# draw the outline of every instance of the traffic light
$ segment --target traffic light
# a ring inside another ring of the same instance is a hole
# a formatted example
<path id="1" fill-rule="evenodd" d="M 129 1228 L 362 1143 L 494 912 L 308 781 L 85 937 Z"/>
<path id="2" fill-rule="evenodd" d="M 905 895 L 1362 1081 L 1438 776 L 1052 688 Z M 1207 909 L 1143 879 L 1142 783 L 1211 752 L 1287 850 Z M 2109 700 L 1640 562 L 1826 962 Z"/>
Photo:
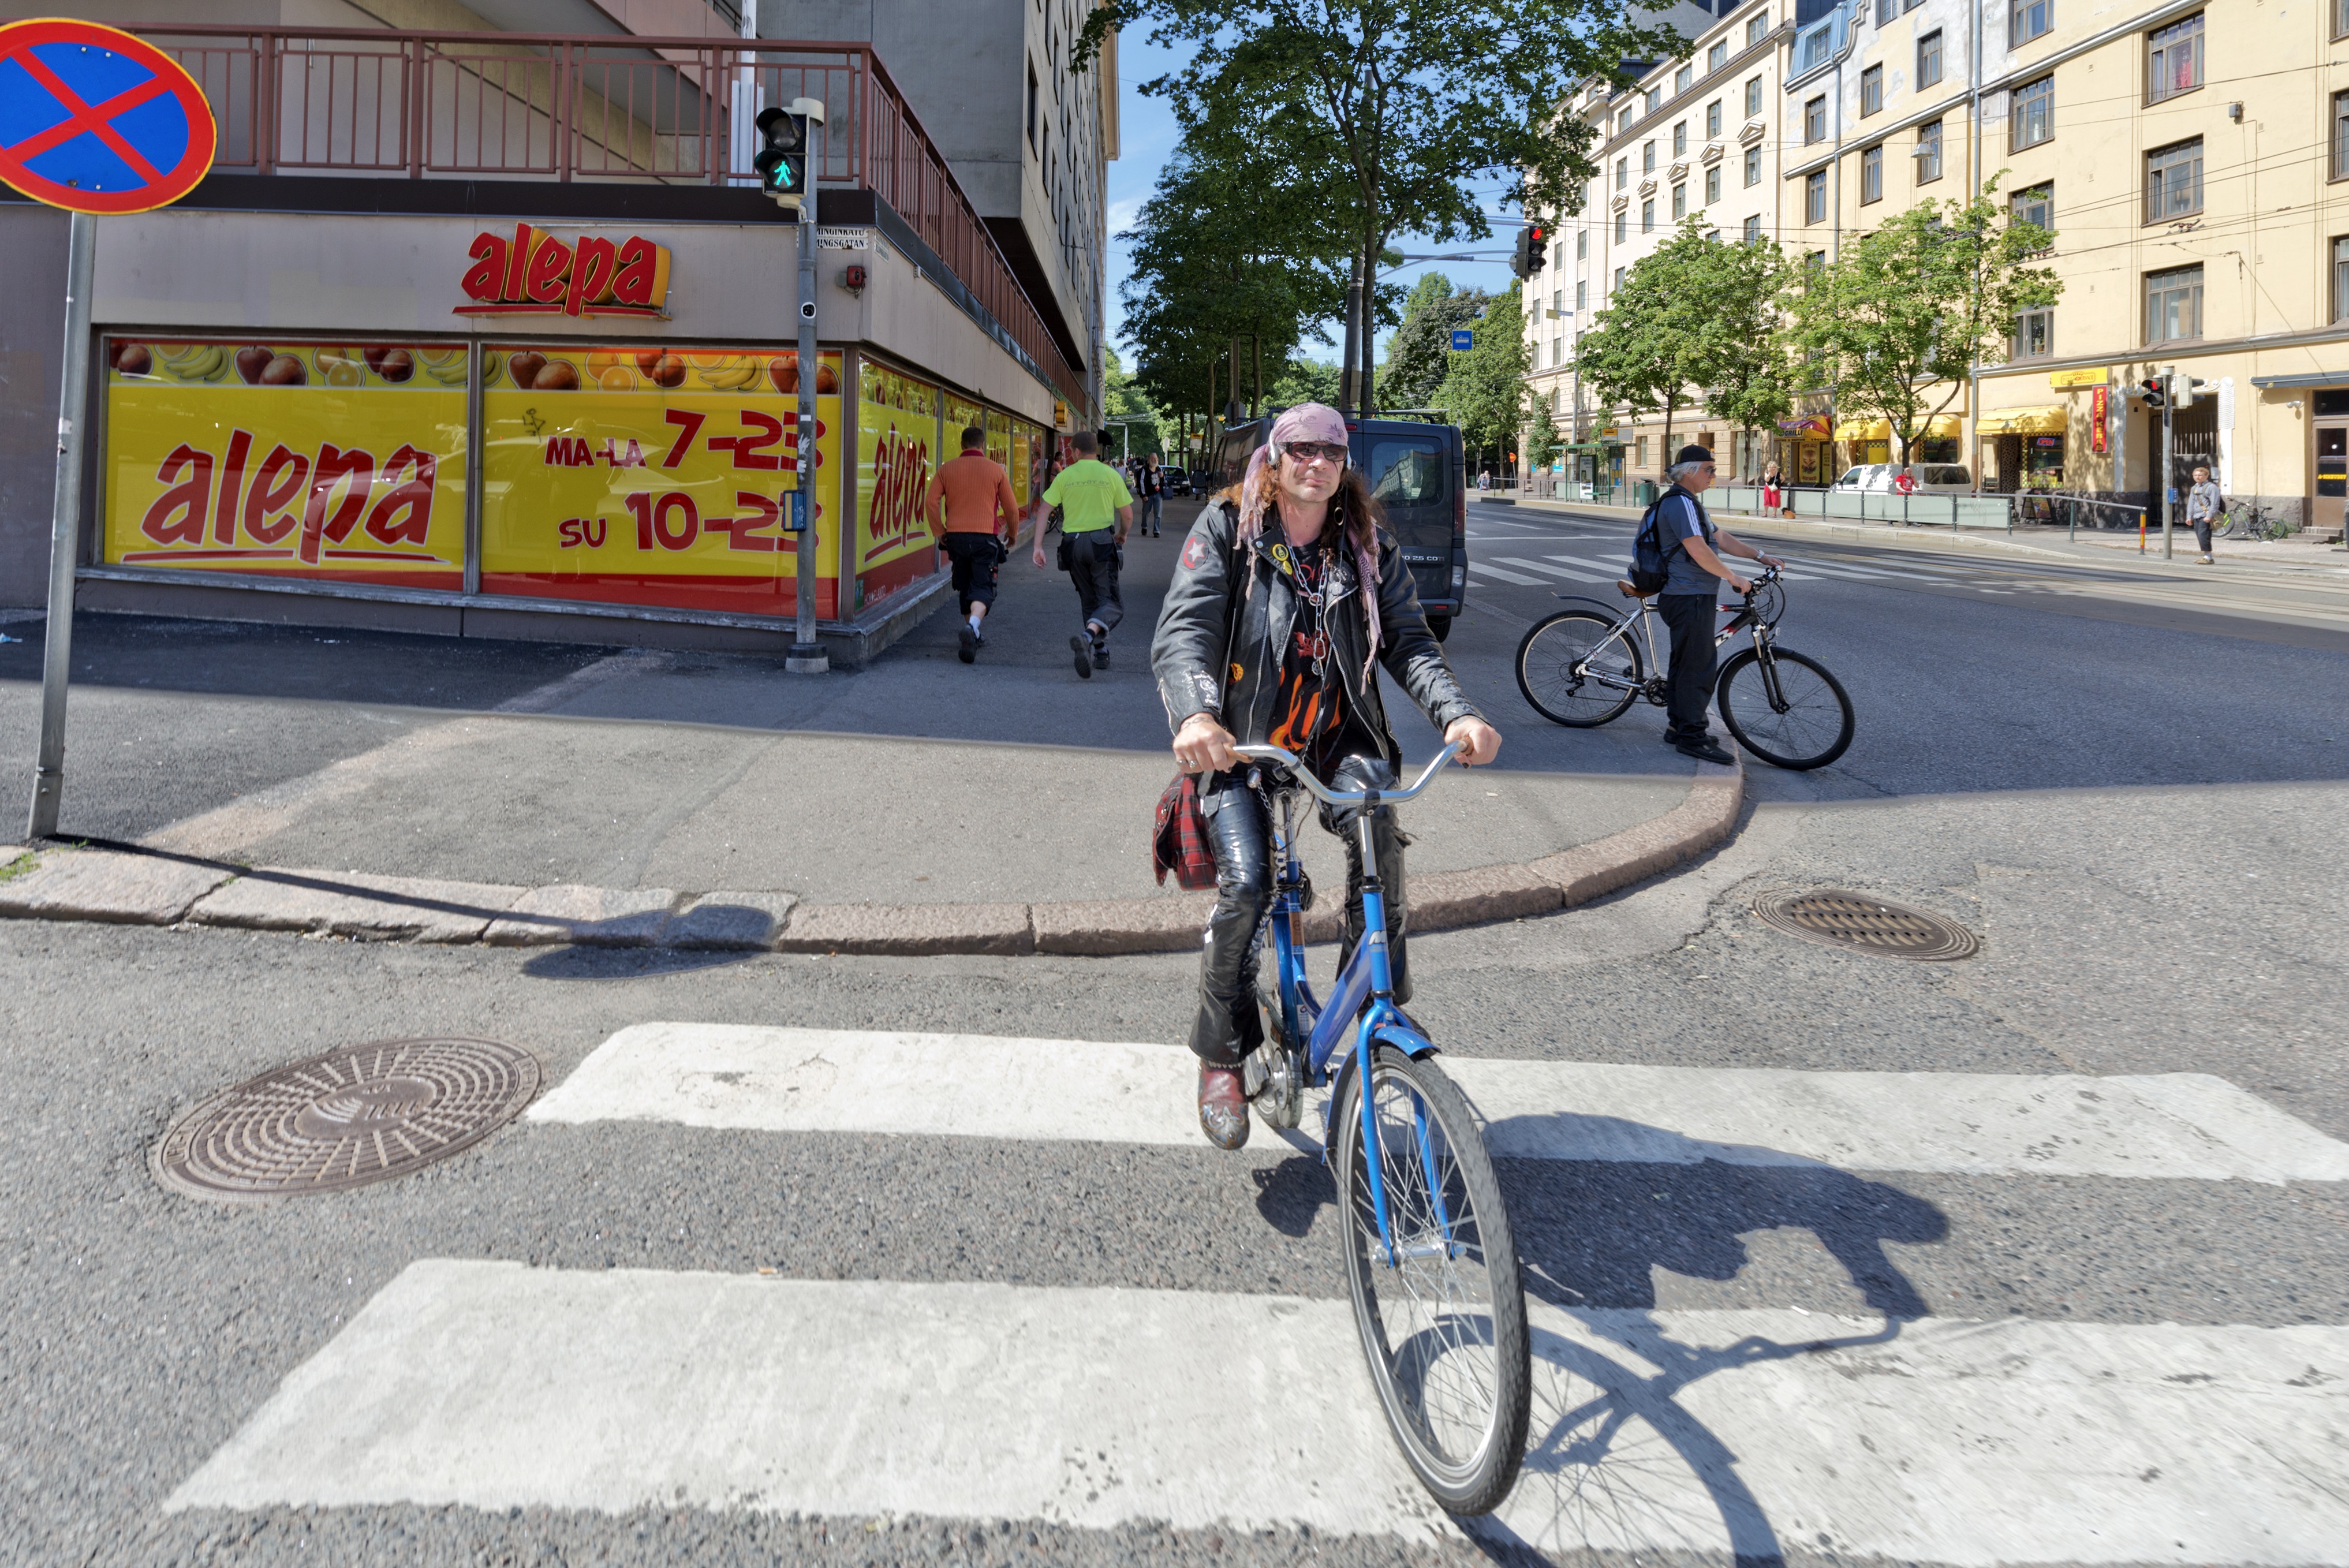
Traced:
<path id="1" fill-rule="evenodd" d="M 2164 378 L 2153 377 L 2140 382 L 2136 389 L 2148 412 L 2159 412 L 2165 408 L 2167 401 Z"/>
<path id="2" fill-rule="evenodd" d="M 1538 226 L 1530 226 L 1525 231 L 1528 248 L 1528 276 L 1542 272 L 1547 266 L 1547 229 Z"/>
<path id="3" fill-rule="evenodd" d="M 1533 270 L 1533 230 L 1528 226 L 1518 231 L 1512 265 L 1513 275 L 1521 280 L 1530 277 Z"/>
<path id="4" fill-rule="evenodd" d="M 2174 373 L 2168 378 L 2171 407 L 2178 410 L 2190 409 L 2197 400 L 2197 389 L 2209 385 L 2204 379 L 2183 373 Z"/>
<path id="5" fill-rule="evenodd" d="M 755 122 L 764 145 L 752 160 L 752 165 L 761 177 L 762 192 L 771 197 L 795 199 L 807 194 L 808 117 L 772 106 L 760 112 Z"/>

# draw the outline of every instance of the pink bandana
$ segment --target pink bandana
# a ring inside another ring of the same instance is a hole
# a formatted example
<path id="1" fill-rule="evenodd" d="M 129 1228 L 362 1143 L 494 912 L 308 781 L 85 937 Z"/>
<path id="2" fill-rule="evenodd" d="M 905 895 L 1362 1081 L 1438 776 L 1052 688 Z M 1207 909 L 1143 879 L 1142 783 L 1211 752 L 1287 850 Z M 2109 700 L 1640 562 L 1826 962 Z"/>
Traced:
<path id="1" fill-rule="evenodd" d="M 1309 441 L 1348 446 L 1349 433 L 1341 414 L 1327 405 L 1309 403 L 1288 408 L 1275 421 L 1267 441 L 1251 454 L 1243 481 L 1236 542 L 1244 549 L 1261 535 L 1273 501 L 1268 466 L 1275 452 L 1290 441 Z M 1375 660 L 1381 632 L 1378 598 L 1379 570 L 1374 553 L 1358 546 L 1356 553 L 1371 659 Z M 1247 585 L 1252 592 L 1253 573 Z"/>

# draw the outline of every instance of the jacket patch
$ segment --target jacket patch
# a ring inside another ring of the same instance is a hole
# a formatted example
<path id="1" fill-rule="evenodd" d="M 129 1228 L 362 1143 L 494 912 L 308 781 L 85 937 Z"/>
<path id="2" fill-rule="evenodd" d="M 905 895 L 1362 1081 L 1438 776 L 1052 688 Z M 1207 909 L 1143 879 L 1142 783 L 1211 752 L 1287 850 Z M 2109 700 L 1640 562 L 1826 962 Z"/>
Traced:
<path id="1" fill-rule="evenodd" d="M 1206 551 L 1204 539 L 1195 533 L 1186 540 L 1182 556 L 1182 563 L 1185 567 L 1195 570 L 1202 567 L 1206 558 Z"/>
<path id="2" fill-rule="evenodd" d="M 1241 663 L 1235 661 L 1229 665 L 1229 680 L 1235 684 L 1244 679 L 1245 670 Z"/>

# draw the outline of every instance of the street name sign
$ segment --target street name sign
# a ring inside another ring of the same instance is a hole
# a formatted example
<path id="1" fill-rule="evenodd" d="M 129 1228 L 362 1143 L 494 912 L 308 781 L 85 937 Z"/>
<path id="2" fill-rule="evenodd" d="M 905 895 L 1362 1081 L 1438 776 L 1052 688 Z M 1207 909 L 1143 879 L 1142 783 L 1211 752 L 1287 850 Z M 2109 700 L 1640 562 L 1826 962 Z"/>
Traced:
<path id="1" fill-rule="evenodd" d="M 1451 332 L 1451 348 L 1455 351 L 1467 351 L 1474 348 L 1473 330 L 1459 327 Z"/>

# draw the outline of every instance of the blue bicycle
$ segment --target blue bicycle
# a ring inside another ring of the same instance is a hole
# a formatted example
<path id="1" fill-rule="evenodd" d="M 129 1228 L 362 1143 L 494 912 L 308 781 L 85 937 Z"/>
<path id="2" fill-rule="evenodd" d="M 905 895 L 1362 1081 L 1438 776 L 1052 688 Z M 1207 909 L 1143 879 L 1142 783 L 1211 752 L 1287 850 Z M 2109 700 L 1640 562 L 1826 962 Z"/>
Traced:
<path id="1" fill-rule="evenodd" d="M 1266 1042 L 1249 1059 L 1247 1080 L 1258 1113 L 1273 1127 L 1298 1127 L 1306 1088 L 1331 1088 L 1323 1108 L 1322 1159 L 1332 1167 L 1346 1237 L 1346 1266 L 1358 1329 L 1384 1414 L 1410 1467 L 1446 1511 L 1462 1516 L 1491 1512 L 1509 1492 L 1520 1469 L 1530 1411 L 1529 1334 L 1516 1251 L 1489 1155 L 1468 1102 L 1431 1059 L 1436 1047 L 1393 1002 L 1382 897 L 1371 838 L 1373 811 L 1415 798 L 1460 748 L 1449 745 L 1407 789 L 1343 793 L 1328 789 L 1286 750 L 1244 744 L 1237 753 L 1268 765 L 1278 884 L 1270 916 L 1278 998 L 1265 998 Z M 1312 896 L 1295 846 L 1299 790 L 1336 809 L 1359 806 L 1365 932 L 1322 1005 L 1306 979 L 1299 919 Z"/>

